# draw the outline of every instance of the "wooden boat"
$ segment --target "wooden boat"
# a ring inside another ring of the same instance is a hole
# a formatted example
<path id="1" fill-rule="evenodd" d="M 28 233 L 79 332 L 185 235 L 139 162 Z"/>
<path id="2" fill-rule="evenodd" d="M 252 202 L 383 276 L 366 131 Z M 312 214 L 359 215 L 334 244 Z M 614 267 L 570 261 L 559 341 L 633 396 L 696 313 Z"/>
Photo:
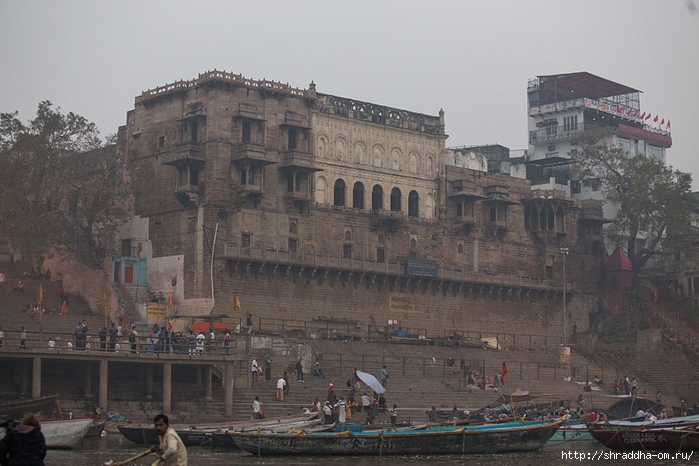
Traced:
<path id="1" fill-rule="evenodd" d="M 547 443 L 545 447 L 554 447 L 564 443 L 594 442 L 596 440 L 590 435 L 587 425 L 582 421 L 577 420 L 573 421 L 566 421 L 558 430 Z"/>
<path id="2" fill-rule="evenodd" d="M 21 419 L 23 415 L 29 412 L 37 413 L 43 410 L 58 408 L 57 407 L 58 394 L 45 397 L 11 402 L 0 403 L 0 418 L 8 418 Z"/>
<path id="3" fill-rule="evenodd" d="M 661 432 L 664 438 L 669 444 L 669 450 L 678 451 L 690 451 L 699 450 L 699 432 L 696 427 L 695 428 L 675 429 L 661 429 Z"/>
<path id="4" fill-rule="evenodd" d="M 226 436 L 227 431 L 255 431 L 259 430 L 285 432 L 291 429 L 299 429 L 313 426 L 321 422 L 317 412 L 311 415 L 293 416 L 275 419 L 246 421 L 221 424 L 207 424 L 191 426 L 186 426 L 174 424 L 170 425 L 178 434 L 186 446 L 202 446 L 235 447 L 234 443 L 230 437 Z M 119 425 L 118 430 L 124 437 L 133 442 L 144 445 L 156 445 L 160 442 L 152 424 L 139 424 L 137 425 Z"/>
<path id="5" fill-rule="evenodd" d="M 76 445 L 81 442 L 91 425 L 93 420 L 90 418 L 78 418 L 74 419 L 67 419 L 45 420 L 41 421 L 41 429 L 46 441 L 47 448 L 72 448 Z"/>
<path id="6" fill-rule="evenodd" d="M 44 436 L 46 442 L 47 448 L 54 449 L 70 449 L 80 443 L 89 429 L 93 420 L 90 418 L 77 418 L 75 419 L 67 419 L 41 420 L 41 430 Z M 0 438 L 4 438 L 6 430 L 3 426 L 0 430 Z"/>
<path id="7" fill-rule="evenodd" d="M 564 420 L 551 420 L 514 423 L 505 425 L 486 425 L 471 427 L 455 427 L 449 430 L 429 430 L 362 432 L 278 434 L 234 432 L 228 433 L 242 450 L 259 455 L 347 455 L 351 456 L 368 455 L 376 456 L 389 455 L 442 454 L 469 454 L 532 451 L 540 448 L 547 442 L 560 426 Z"/>
<path id="8" fill-rule="evenodd" d="M 610 420 L 615 419 L 626 419 L 635 415 L 639 410 L 643 410 L 645 412 L 650 412 L 658 417 L 664 408 L 664 405 L 648 399 L 628 396 L 624 397 L 619 397 L 620 399 L 604 410 Z"/>
<path id="9" fill-rule="evenodd" d="M 97 420 L 93 419 L 93 421 L 85 436 L 86 437 L 96 437 L 101 436 L 103 431 L 106 424 L 106 420 Z"/>
<path id="10" fill-rule="evenodd" d="M 682 435 L 695 431 L 699 426 L 699 416 L 694 415 L 653 421 L 611 421 L 604 423 L 592 423 L 588 425 L 589 432 L 595 439 L 607 447 L 616 450 L 677 450 L 681 444 L 688 444 L 695 437 L 686 435 L 685 442 L 680 442 Z M 670 438 L 677 441 L 672 442 Z"/>

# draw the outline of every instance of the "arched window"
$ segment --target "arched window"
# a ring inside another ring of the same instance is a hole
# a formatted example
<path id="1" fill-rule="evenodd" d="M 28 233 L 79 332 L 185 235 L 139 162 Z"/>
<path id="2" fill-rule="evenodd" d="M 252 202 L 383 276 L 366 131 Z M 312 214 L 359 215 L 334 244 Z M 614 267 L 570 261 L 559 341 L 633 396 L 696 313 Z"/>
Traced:
<path id="1" fill-rule="evenodd" d="M 565 230 L 565 214 L 562 207 L 559 207 L 556 212 L 556 227 L 557 231 L 562 232 L 566 231 Z"/>
<path id="2" fill-rule="evenodd" d="M 531 229 L 531 222 L 532 208 L 531 204 L 530 204 L 525 207 L 524 216 L 524 226 L 526 231 L 530 231 Z"/>
<path id="3" fill-rule="evenodd" d="M 417 247 L 417 243 L 415 239 L 414 238 L 410 240 L 410 248 L 415 248 Z"/>
<path id="4" fill-rule="evenodd" d="M 424 214 L 426 218 L 430 219 L 435 218 L 435 206 L 434 197 L 432 193 L 428 193 L 425 200 L 425 210 Z"/>
<path id="5" fill-rule="evenodd" d="M 327 194 L 328 188 L 328 184 L 326 178 L 322 176 L 317 179 L 315 193 L 315 198 L 317 203 L 324 204 L 328 202 Z"/>
<path id="6" fill-rule="evenodd" d="M 390 210 L 396 212 L 400 212 L 402 209 L 401 203 L 402 199 L 402 195 L 399 188 L 396 187 L 391 190 L 390 205 Z"/>
<path id="7" fill-rule="evenodd" d="M 553 209 L 550 205 L 547 209 L 547 229 L 550 231 L 554 230 L 555 215 Z"/>
<path id="8" fill-rule="evenodd" d="M 385 243 L 385 238 L 383 234 L 379 234 L 378 237 L 378 242 L 380 245 L 384 245 Z"/>
<path id="9" fill-rule="evenodd" d="M 364 209 L 364 196 L 365 192 L 364 185 L 360 182 L 355 182 L 353 190 L 353 208 L 360 209 Z"/>
<path id="10" fill-rule="evenodd" d="M 463 244 L 459 244 L 457 248 L 458 255 L 459 254 L 464 254 L 464 248 Z"/>
<path id="11" fill-rule="evenodd" d="M 419 159 L 417 154 L 415 153 L 411 153 L 409 157 L 409 169 L 410 173 L 418 173 L 419 171 Z"/>
<path id="12" fill-rule="evenodd" d="M 372 210 L 381 210 L 384 208 L 383 197 L 383 190 L 381 186 L 377 184 L 373 187 L 372 192 Z"/>
<path id="13" fill-rule="evenodd" d="M 345 231 L 345 237 L 344 235 L 345 241 L 351 241 L 352 239 L 352 232 L 350 230 L 346 230 L 348 231 Z"/>
<path id="14" fill-rule="evenodd" d="M 338 179 L 335 183 L 334 188 L 334 206 L 345 206 L 345 197 L 346 187 L 345 183 L 342 179 Z"/>
<path id="15" fill-rule="evenodd" d="M 391 161 L 392 169 L 397 170 L 401 169 L 400 168 L 400 152 L 396 149 L 394 149 L 391 154 Z"/>
<path id="16" fill-rule="evenodd" d="M 419 217 L 419 196 L 417 192 L 413 190 L 409 192 L 408 207 L 408 215 L 411 217 Z"/>
<path id="17" fill-rule="evenodd" d="M 298 228 L 296 222 L 290 222 L 289 227 L 289 233 L 293 235 L 297 234 L 298 232 Z"/>
<path id="18" fill-rule="evenodd" d="M 427 175 L 430 176 L 434 176 L 434 160 L 432 157 L 428 157 L 427 160 Z"/>

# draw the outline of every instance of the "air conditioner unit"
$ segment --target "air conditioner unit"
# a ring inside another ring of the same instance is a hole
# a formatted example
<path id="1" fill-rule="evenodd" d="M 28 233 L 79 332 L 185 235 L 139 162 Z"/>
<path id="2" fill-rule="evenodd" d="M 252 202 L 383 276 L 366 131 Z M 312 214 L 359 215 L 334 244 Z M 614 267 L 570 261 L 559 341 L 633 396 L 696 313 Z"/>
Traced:
<path id="1" fill-rule="evenodd" d="M 548 147 L 548 151 L 551 152 L 551 151 L 555 151 L 555 147 L 556 149 L 555 145 L 549 145 Z"/>

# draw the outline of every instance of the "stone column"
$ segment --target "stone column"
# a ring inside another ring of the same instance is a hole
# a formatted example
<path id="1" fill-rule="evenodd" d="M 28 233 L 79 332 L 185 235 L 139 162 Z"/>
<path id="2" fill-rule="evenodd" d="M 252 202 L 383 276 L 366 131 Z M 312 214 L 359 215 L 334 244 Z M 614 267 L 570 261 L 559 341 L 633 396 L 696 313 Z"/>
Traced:
<path id="1" fill-rule="evenodd" d="M 146 364 L 145 371 L 145 390 L 146 400 L 153 400 L 153 364 Z"/>
<path id="2" fill-rule="evenodd" d="M 204 367 L 204 396 L 207 401 L 212 400 L 212 367 L 213 366 L 209 365 Z"/>
<path id="3" fill-rule="evenodd" d="M 84 398 L 92 398 L 92 362 L 87 360 L 84 376 Z"/>
<path id="4" fill-rule="evenodd" d="M 28 392 L 29 381 L 28 370 L 26 360 L 22 359 L 23 360 L 15 360 L 15 369 L 16 373 L 19 378 L 20 393 L 22 397 L 26 396 Z"/>
<path id="5" fill-rule="evenodd" d="M 42 362 L 40 357 L 33 357 L 32 384 L 32 398 L 41 398 L 41 366 Z M 25 376 L 26 378 L 26 371 Z"/>
<path id="6" fill-rule="evenodd" d="M 172 376 L 172 362 L 165 362 L 163 366 L 163 413 L 169 414 L 171 411 L 171 398 Z"/>
<path id="7" fill-rule="evenodd" d="M 225 415 L 230 418 L 233 414 L 233 364 L 228 363 L 225 365 L 224 378 L 224 389 L 225 411 Z"/>
<path id="8" fill-rule="evenodd" d="M 108 411 L 108 360 L 105 358 L 100 361 L 99 384 L 99 407 L 103 413 L 107 413 Z"/>

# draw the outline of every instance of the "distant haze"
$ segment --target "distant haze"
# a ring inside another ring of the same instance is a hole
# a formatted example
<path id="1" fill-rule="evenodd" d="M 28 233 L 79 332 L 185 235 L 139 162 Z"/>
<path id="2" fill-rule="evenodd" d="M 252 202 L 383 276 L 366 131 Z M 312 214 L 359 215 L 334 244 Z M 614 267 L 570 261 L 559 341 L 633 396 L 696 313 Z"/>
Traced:
<path id="1" fill-rule="evenodd" d="M 64 110 L 79 113 L 97 124 L 103 134 L 115 133 L 140 91 L 183 79 L 187 80 L 215 67 L 257 79 L 270 79 L 306 89 L 313 79 L 318 91 L 435 115 L 444 108 L 450 146 L 500 143 L 514 149 L 527 148 L 526 81 L 538 75 L 586 71 L 641 90 L 641 110 L 670 120 L 674 145 L 667 153 L 667 163 L 695 175 L 694 190 L 699 190 L 697 152 L 699 145 L 699 15 L 693 0 L 589 0 L 582 2 L 531 0 L 417 2 L 412 0 L 396 1 L 124 1 L 113 2 L 77 1 L 0 0 L 0 112 L 19 110 L 23 121 L 33 117 L 39 101 L 49 99 Z"/>

